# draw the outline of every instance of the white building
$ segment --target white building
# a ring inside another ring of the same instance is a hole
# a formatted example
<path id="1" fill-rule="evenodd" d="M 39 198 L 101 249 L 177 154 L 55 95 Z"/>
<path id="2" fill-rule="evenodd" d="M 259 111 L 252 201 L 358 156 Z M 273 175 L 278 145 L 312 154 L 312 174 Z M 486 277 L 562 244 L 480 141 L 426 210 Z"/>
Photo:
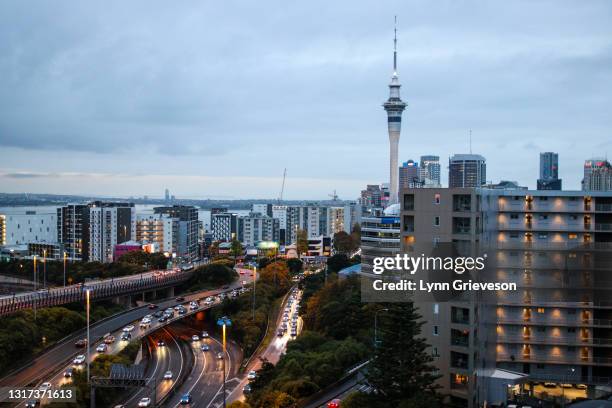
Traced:
<path id="1" fill-rule="evenodd" d="M 89 209 L 89 261 L 108 262 L 113 262 L 114 248 L 117 244 L 136 239 L 136 216 L 134 204 L 122 203 L 95 202 L 90 204 Z"/>
<path id="2" fill-rule="evenodd" d="M 57 243 L 57 207 L 9 207 L 0 209 L 0 245 L 26 245 L 30 243 L 44 243 L 53 244 Z"/>
<path id="3" fill-rule="evenodd" d="M 238 217 L 237 229 L 238 233 L 238 240 L 246 246 L 255 246 L 258 242 L 265 241 L 279 241 L 279 221 L 271 217 L 257 213 L 251 213 L 247 216 L 242 216 Z"/>
<path id="4" fill-rule="evenodd" d="M 143 244 L 155 244 L 159 251 L 170 255 L 178 251 L 179 220 L 164 214 L 138 214 L 136 220 L 136 240 Z"/>

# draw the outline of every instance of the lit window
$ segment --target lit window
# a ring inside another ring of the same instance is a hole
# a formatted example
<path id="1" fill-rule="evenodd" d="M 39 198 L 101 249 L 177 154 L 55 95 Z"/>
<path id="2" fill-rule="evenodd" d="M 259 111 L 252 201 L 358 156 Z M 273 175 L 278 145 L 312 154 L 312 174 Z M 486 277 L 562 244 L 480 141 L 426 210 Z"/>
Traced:
<path id="1" fill-rule="evenodd" d="M 440 194 L 438 193 L 436 193 L 434 197 L 434 203 L 436 204 L 440 204 Z"/>
<path id="2" fill-rule="evenodd" d="M 545 308 L 539 307 L 537 308 L 537 312 L 541 314 L 545 313 Z"/>
<path id="3" fill-rule="evenodd" d="M 437 303 L 436 302 L 433 306 L 433 311 L 434 309 L 433 313 L 435 314 L 439 314 L 439 304 Z"/>

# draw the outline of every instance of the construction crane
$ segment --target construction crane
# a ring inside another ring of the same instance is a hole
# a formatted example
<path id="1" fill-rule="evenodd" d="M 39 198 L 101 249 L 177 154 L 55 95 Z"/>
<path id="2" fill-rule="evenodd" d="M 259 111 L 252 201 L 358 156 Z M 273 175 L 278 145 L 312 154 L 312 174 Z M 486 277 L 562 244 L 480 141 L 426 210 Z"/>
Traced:
<path id="1" fill-rule="evenodd" d="M 285 185 L 285 184 L 287 169 L 285 168 L 283 173 L 283 177 L 281 189 L 278 201 L 279 205 L 282 202 Z"/>
<path id="2" fill-rule="evenodd" d="M 332 194 L 328 194 L 329 197 L 332 198 L 332 201 L 337 201 L 338 199 L 338 195 L 336 194 L 336 190 L 334 190 Z"/>

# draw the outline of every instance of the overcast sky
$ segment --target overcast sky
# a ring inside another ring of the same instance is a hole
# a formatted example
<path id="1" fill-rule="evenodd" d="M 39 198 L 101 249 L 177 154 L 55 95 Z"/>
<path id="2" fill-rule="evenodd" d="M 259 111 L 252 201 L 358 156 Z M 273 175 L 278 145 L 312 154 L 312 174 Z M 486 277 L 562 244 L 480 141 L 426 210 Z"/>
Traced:
<path id="1" fill-rule="evenodd" d="M 557 151 L 560 156 L 560 173 L 566 189 L 579 189 L 583 160 L 612 153 L 612 1 L 571 1 L 405 1 L 374 2 L 338 1 L 103 1 L 14 1 L 0 1 L 0 191 L 161 197 L 166 186 L 178 197 L 276 198 L 280 191 L 283 169 L 287 168 L 285 199 L 323 199 L 335 189 L 342 199 L 354 199 L 364 185 L 388 180 L 388 141 L 385 113 L 380 104 L 387 98 L 392 65 L 393 15 L 399 15 L 399 72 L 406 108 L 400 143 L 400 162 L 433 153 L 441 156 L 445 183 L 448 155 L 469 152 L 469 128 L 473 131 L 473 152 L 486 156 L 488 180 L 512 179 L 535 189 L 540 151 Z"/>

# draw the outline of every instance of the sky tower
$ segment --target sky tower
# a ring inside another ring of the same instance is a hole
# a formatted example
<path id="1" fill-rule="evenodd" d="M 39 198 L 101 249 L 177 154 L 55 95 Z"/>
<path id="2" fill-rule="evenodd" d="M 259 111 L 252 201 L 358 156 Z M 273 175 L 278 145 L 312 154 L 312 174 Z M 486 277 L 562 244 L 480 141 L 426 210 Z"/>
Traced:
<path id="1" fill-rule="evenodd" d="M 406 105 L 400 98 L 400 85 L 397 73 L 397 18 L 395 18 L 394 39 L 393 68 L 393 73 L 391 81 L 389 85 L 390 91 L 390 95 L 388 100 L 383 105 L 388 117 L 388 129 L 390 145 L 390 195 L 389 204 L 394 204 L 398 202 L 398 175 L 399 171 L 398 166 L 398 149 L 401 127 L 401 117 Z"/>

